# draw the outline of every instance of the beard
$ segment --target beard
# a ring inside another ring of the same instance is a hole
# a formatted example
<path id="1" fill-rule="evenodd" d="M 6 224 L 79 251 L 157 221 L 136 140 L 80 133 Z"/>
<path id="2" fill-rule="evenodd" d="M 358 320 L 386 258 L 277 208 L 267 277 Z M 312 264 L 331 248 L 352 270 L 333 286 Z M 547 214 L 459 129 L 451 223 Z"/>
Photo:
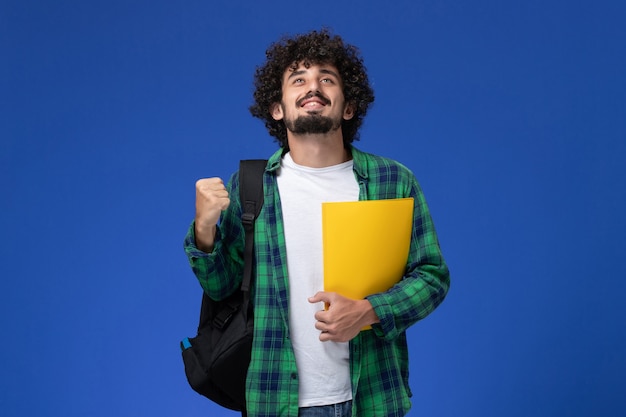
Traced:
<path id="1" fill-rule="evenodd" d="M 313 113 L 306 116 L 299 116 L 294 119 L 285 119 L 285 125 L 288 130 L 295 134 L 325 134 L 338 129 L 341 127 L 341 119 L 335 120 L 329 117 Z"/>

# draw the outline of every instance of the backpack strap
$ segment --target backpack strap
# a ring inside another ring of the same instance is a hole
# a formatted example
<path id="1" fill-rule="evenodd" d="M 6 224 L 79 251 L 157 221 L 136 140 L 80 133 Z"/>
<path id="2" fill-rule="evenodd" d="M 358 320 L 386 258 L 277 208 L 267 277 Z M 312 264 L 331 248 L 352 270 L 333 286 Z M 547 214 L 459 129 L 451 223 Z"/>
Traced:
<path id="1" fill-rule="evenodd" d="M 262 207 L 264 198 L 263 175 L 268 160 L 240 160 L 239 179 L 240 199 L 242 210 L 242 221 L 245 232 L 244 263 L 244 274 L 241 289 L 247 302 L 252 276 L 252 268 L 254 256 L 254 223 L 260 212 Z"/>

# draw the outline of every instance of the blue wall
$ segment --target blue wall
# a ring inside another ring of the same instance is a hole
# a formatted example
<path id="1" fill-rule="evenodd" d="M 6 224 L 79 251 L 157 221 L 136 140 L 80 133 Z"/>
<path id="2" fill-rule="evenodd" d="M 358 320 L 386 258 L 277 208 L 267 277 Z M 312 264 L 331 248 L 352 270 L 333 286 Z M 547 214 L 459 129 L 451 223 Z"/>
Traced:
<path id="1" fill-rule="evenodd" d="M 0 264 L 0 414 L 4 416 L 236 416 L 217 408 L 187 387 L 177 341 L 195 332 L 200 291 L 182 252 L 182 240 L 194 213 L 194 182 L 203 176 L 229 176 L 241 158 L 265 157 L 276 149 L 260 122 L 249 117 L 253 71 L 264 59 L 264 49 L 281 34 L 302 32 L 325 24 L 361 48 L 378 98 L 362 129 L 361 149 L 398 159 L 414 171 L 427 196 L 452 277 L 452 290 L 441 308 L 409 331 L 414 408 L 410 416 L 617 416 L 625 412 L 624 379 L 626 372 L 625 244 L 626 70 L 626 8 L 621 1 L 426 1 L 309 3 L 221 1 L 5 1 L 0 6 L 0 188 L 2 192 Z"/>

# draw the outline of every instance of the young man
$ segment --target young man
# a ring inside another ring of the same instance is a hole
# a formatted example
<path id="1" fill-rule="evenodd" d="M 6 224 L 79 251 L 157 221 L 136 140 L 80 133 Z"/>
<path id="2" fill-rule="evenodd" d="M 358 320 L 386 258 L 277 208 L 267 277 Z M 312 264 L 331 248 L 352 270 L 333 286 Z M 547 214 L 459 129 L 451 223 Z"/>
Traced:
<path id="1" fill-rule="evenodd" d="M 408 169 L 395 161 L 362 152 L 350 144 L 358 138 L 358 130 L 374 97 L 364 66 L 356 48 L 345 44 L 341 38 L 323 30 L 281 40 L 269 47 L 266 64 L 255 71 L 255 101 L 249 111 L 264 122 L 281 147 L 269 160 L 264 175 L 264 205 L 255 229 L 254 343 L 246 387 L 248 416 L 349 416 L 370 417 L 403 416 L 410 410 L 406 329 L 433 311 L 443 300 L 449 288 L 449 272 L 443 259 L 428 208 L 416 179 Z M 409 254 L 404 278 L 389 290 L 358 300 L 323 291 L 321 202 L 403 198 L 414 197 L 414 221 Z M 196 217 L 185 239 L 185 249 L 193 270 L 205 291 L 214 299 L 222 299 L 240 286 L 243 264 L 244 231 L 240 219 L 239 184 L 236 172 L 226 186 L 220 178 L 201 179 L 196 184 Z M 361 331 L 368 324 L 373 329 Z"/>

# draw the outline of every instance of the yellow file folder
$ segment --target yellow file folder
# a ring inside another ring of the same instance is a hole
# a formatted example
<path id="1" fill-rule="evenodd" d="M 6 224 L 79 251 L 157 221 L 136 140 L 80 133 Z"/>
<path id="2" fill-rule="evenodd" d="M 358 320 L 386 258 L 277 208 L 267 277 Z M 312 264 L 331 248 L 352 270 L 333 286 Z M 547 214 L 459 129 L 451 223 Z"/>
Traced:
<path id="1" fill-rule="evenodd" d="M 410 243 L 413 219 L 413 198 L 398 199 L 322 203 L 322 212 L 324 277 L 324 290 L 338 293 L 351 299 L 362 299 L 369 295 L 388 290 L 403 277 L 406 267 Z"/>

